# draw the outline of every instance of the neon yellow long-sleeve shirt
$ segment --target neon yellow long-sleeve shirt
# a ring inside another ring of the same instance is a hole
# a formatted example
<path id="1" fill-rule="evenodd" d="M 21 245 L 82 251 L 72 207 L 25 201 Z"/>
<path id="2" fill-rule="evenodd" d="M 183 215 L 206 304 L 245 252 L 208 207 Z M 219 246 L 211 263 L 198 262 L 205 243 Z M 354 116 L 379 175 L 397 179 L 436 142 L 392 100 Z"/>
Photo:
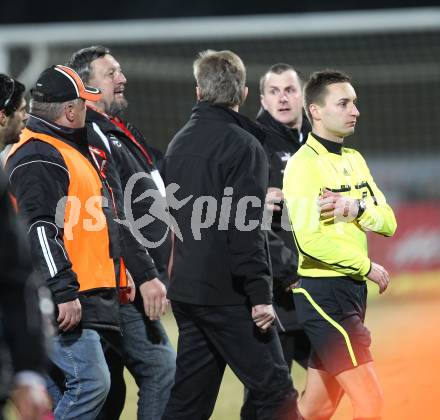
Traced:
<path id="1" fill-rule="evenodd" d="M 386 236 L 393 236 L 397 226 L 395 217 L 383 194 L 375 183 L 364 159 L 356 150 L 342 147 L 340 154 L 330 152 L 310 133 L 306 143 L 295 155 L 289 159 L 284 174 L 283 191 L 289 214 L 293 234 L 299 252 L 298 275 L 309 277 L 332 277 L 346 275 L 358 280 L 364 280 L 370 269 L 371 263 L 368 254 L 366 231 L 373 231 Z M 359 219 L 351 222 L 331 222 L 320 220 L 318 199 L 323 187 L 351 198 L 365 198 L 366 210 Z"/>

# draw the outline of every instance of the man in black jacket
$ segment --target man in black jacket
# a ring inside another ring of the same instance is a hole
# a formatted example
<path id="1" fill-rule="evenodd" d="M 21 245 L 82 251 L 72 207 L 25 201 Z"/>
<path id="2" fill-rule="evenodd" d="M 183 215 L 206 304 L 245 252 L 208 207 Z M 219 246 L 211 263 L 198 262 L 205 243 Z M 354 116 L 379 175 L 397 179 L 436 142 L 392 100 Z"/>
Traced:
<path id="1" fill-rule="evenodd" d="M 276 323 L 285 360 L 291 371 L 293 359 L 297 361 L 302 367 L 306 368 L 310 347 L 310 343 L 302 328 L 298 324 L 294 308 L 293 297 L 290 286 L 297 280 L 297 267 L 298 259 L 297 252 L 290 229 L 287 211 L 283 207 L 282 187 L 284 170 L 288 160 L 302 145 L 311 129 L 310 123 L 303 112 L 303 104 L 302 83 L 298 74 L 291 65 L 283 63 L 277 63 L 270 67 L 260 80 L 260 97 L 262 106 L 257 117 L 257 122 L 265 134 L 262 143 L 269 162 L 269 185 L 267 199 L 267 204 L 272 214 L 272 223 L 268 232 L 269 248 L 272 265 L 274 286 L 273 285 L 274 306 L 277 317 Z M 255 411 L 249 402 L 245 391 L 245 402 L 241 411 L 242 419 L 250 420 L 255 418 Z"/>
<path id="2" fill-rule="evenodd" d="M 0 265 L 3 271 L 0 280 L 0 419 L 4 418 L 2 412 L 5 399 L 10 395 L 23 420 L 39 420 L 49 409 L 49 402 L 45 387 L 44 375 L 47 361 L 44 325 L 40 308 L 45 308 L 45 314 L 50 317 L 52 305 L 49 297 L 44 295 L 43 289 L 32 274 L 32 266 L 28 247 L 22 229 L 14 213 L 12 204 L 7 192 L 7 184 L 2 170 L 0 170 L 0 223 L 1 239 Z M 4 74 L 0 74 L 0 151 L 5 145 L 17 142 L 26 118 L 26 102 L 24 98 L 25 85 Z M 11 395 L 10 385 L 14 387 Z"/>
<path id="3" fill-rule="evenodd" d="M 159 204 L 165 215 L 165 191 L 163 183 L 156 166 L 158 157 L 138 130 L 120 116 L 128 104 L 124 94 L 125 86 L 127 81 L 120 65 L 105 46 L 92 46 L 75 52 L 69 61 L 69 66 L 75 69 L 86 83 L 102 90 L 102 98 L 96 103 L 88 102 L 86 121 L 91 140 L 99 139 L 94 145 L 104 148 L 110 154 L 123 189 L 126 209 L 127 224 L 138 241 L 148 249 L 158 271 L 158 278 L 148 281 L 146 277 L 136 282 L 139 290 L 134 304 L 120 306 L 121 324 L 123 332 L 124 362 L 134 377 L 139 388 L 138 411 L 138 419 L 158 419 L 162 416 L 174 380 L 175 366 L 175 352 L 159 319 L 166 307 L 166 287 L 168 280 L 167 268 L 170 252 L 170 242 L 169 226 L 161 220 L 150 216 Z M 143 262 L 139 259 L 136 264 L 139 272 L 143 267 Z M 142 227 L 135 222 L 146 220 Z"/>
<path id="4" fill-rule="evenodd" d="M 284 170 L 288 160 L 302 145 L 311 129 L 310 124 L 303 111 L 303 105 L 302 82 L 297 72 L 289 64 L 279 63 L 270 67 L 260 80 L 261 109 L 257 117 L 258 124 L 264 130 L 265 134 L 262 144 L 269 161 L 269 172 L 268 205 L 272 206 L 273 214 L 271 229 L 268 233 L 270 254 L 272 264 L 274 284 L 274 306 L 278 317 L 277 321 L 278 330 L 286 362 L 291 369 L 293 359 L 306 368 L 310 345 L 308 340 L 296 319 L 290 286 L 297 280 L 297 251 L 291 232 L 287 212 L 283 206 L 282 187 Z"/>
<path id="5" fill-rule="evenodd" d="M 260 133 L 255 124 L 237 112 L 246 97 L 245 69 L 240 57 L 229 51 L 207 51 L 201 53 L 193 64 L 198 102 L 188 123 L 179 131 L 170 144 L 165 157 L 163 173 L 166 186 L 176 183 L 179 187 L 169 202 L 171 215 L 176 220 L 170 284 L 168 294 L 179 329 L 176 379 L 163 419 L 208 419 L 212 413 L 226 364 L 230 366 L 237 376 L 249 389 L 259 419 L 282 419 L 296 402 L 290 377 L 282 355 L 279 339 L 273 326 L 274 314 L 272 306 L 271 272 L 265 236 L 260 227 L 267 185 L 267 162 L 264 151 L 255 136 Z"/>
<path id="6" fill-rule="evenodd" d="M 100 98 L 99 90 L 85 86 L 73 70 L 64 66 L 55 66 L 43 71 L 33 89 L 28 121 L 18 143 L 10 150 L 6 166 L 12 191 L 16 199 L 19 211 L 29 226 L 29 237 L 35 267 L 45 280 L 56 304 L 59 334 L 52 338 L 52 348 L 50 359 L 65 376 L 65 389 L 58 389 L 52 382 L 49 390 L 53 399 L 55 419 L 95 419 L 105 401 L 110 385 L 110 376 L 101 344 L 101 338 L 118 348 L 120 337 L 117 287 L 125 284 L 119 227 L 115 221 L 117 214 L 113 204 L 112 194 L 105 181 L 105 165 L 97 165 L 96 157 L 106 154 L 101 150 L 89 148 L 85 126 L 86 100 L 95 101 Z"/>

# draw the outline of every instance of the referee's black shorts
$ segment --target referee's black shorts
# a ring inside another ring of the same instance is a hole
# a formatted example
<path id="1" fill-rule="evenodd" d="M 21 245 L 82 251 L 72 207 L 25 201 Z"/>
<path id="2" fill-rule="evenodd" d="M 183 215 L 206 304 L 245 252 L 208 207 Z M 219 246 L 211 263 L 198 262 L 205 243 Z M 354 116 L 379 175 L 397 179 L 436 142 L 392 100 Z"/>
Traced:
<path id="1" fill-rule="evenodd" d="M 354 280 L 348 277 L 327 277 L 311 278 L 302 277 L 293 291 L 296 311 L 299 322 L 303 327 L 311 343 L 312 349 L 309 360 L 309 367 L 326 371 L 333 376 L 373 360 L 369 348 L 371 341 L 370 332 L 364 325 L 367 295 L 367 287 L 365 282 Z"/>

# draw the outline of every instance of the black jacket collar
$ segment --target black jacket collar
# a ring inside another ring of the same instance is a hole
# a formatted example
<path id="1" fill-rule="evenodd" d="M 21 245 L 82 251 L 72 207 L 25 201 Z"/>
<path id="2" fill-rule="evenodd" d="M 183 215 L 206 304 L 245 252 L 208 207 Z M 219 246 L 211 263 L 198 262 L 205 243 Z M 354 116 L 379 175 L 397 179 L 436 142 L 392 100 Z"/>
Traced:
<path id="1" fill-rule="evenodd" d="M 289 127 L 273 118 L 271 114 L 265 109 L 261 108 L 257 116 L 256 120 L 263 126 L 269 130 L 274 132 L 281 137 L 287 140 L 293 141 L 295 143 L 299 145 L 303 144 L 306 141 L 308 133 L 312 130 L 309 122 L 305 115 L 303 115 L 303 121 L 300 132 L 298 130 L 289 128 Z M 302 136 L 302 140 L 300 143 L 300 134 L 301 132 Z"/>
<path id="2" fill-rule="evenodd" d="M 85 127 L 76 129 L 63 126 L 59 125 L 55 123 L 33 115 L 29 113 L 29 117 L 26 124 L 26 127 L 33 132 L 45 134 L 56 138 L 66 142 L 69 144 L 81 147 L 88 147 L 87 136 L 87 130 Z"/>
<path id="3" fill-rule="evenodd" d="M 86 123 L 94 123 L 98 124 L 101 130 L 106 133 L 110 132 L 114 132 L 123 133 L 106 115 L 95 110 L 93 108 L 87 107 L 86 118 Z"/>
<path id="4" fill-rule="evenodd" d="M 312 133 L 313 137 L 318 141 L 326 148 L 328 152 L 341 155 L 342 153 L 341 148 L 342 150 L 343 144 L 344 143 L 339 143 L 328 140 L 323 138 L 319 136 L 314 133 Z"/>
<path id="5" fill-rule="evenodd" d="M 292 129 L 273 118 L 271 114 L 266 110 L 260 109 L 256 119 L 262 125 L 269 130 L 274 132 L 278 135 L 283 138 L 294 142 L 295 143 L 299 144 L 299 133 L 297 129 Z"/>
<path id="6" fill-rule="evenodd" d="M 247 117 L 223 105 L 213 104 L 204 101 L 200 101 L 193 107 L 192 112 L 191 119 L 195 119 L 200 118 L 220 120 L 226 122 L 234 123 L 256 137 L 260 141 L 264 139 L 264 132 L 259 126 Z"/>

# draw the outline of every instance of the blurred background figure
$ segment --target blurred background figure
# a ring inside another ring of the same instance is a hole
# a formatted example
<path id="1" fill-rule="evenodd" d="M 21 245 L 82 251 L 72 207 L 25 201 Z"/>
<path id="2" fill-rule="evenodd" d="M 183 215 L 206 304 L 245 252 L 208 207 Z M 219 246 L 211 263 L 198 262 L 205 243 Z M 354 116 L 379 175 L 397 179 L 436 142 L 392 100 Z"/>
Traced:
<path id="1" fill-rule="evenodd" d="M 43 420 L 50 410 L 50 403 L 45 387 L 44 374 L 46 370 L 46 347 L 43 317 L 41 310 L 48 314 L 52 311 L 52 302 L 40 287 L 41 286 L 32 274 L 32 266 L 27 242 L 13 209 L 11 199 L 7 191 L 7 184 L 2 169 L 0 169 L 0 264 L 2 271 L 0 278 L 0 418 L 3 418 L 3 410 L 6 399 L 10 397 L 22 420 Z M 20 133 L 24 126 L 25 114 L 24 85 L 4 74 L 0 74 L 0 149 L 7 145 L 18 141 Z"/>
<path id="2" fill-rule="evenodd" d="M 24 97 L 25 87 L 22 83 L 4 74 L 0 74 L 0 153 L 8 145 L 18 142 L 21 131 L 24 127 L 27 116 L 26 109 L 26 101 Z"/>

